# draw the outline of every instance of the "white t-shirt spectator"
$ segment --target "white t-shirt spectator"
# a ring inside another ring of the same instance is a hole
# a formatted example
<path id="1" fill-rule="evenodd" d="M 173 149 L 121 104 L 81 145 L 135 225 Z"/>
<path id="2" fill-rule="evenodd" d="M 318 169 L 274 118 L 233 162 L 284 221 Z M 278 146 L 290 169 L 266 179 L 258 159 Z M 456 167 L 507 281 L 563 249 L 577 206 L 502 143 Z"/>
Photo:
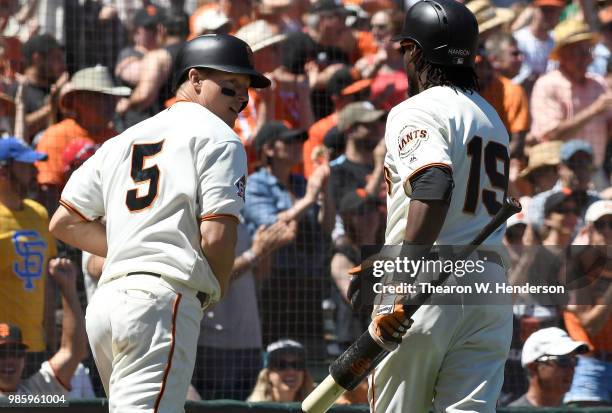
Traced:
<path id="1" fill-rule="evenodd" d="M 518 48 L 525 56 L 518 75 L 513 80 L 514 83 L 521 84 L 533 74 L 541 75 L 547 71 L 548 58 L 550 53 L 554 46 L 554 41 L 550 33 L 546 40 L 537 39 L 532 33 L 528 26 L 514 33 Z"/>

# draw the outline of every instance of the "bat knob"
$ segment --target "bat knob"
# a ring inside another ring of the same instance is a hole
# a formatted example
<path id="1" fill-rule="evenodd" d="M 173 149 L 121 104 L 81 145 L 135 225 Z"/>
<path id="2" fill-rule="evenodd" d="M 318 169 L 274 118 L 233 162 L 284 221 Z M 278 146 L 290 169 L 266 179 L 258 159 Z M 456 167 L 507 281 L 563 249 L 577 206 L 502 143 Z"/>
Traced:
<path id="1" fill-rule="evenodd" d="M 513 197 L 509 196 L 505 198 L 505 202 L 509 209 L 513 214 L 520 212 L 522 209 L 522 207 L 518 199 L 517 199 Z"/>

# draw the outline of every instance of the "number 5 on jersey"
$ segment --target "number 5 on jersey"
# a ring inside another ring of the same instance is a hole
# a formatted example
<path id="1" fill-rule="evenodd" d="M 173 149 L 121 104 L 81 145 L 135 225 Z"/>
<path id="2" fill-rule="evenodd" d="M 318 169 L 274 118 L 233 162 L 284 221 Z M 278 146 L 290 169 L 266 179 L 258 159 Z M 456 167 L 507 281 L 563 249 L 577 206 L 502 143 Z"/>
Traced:
<path id="1" fill-rule="evenodd" d="M 482 188 L 482 201 L 489 215 L 493 216 L 498 212 L 506 195 L 509 178 L 509 156 L 506 146 L 494 141 L 489 141 L 483 149 L 483 138 L 478 136 L 474 136 L 467 145 L 467 154 L 471 160 L 465 200 L 463 211 L 470 214 L 474 214 L 477 208 L 481 191 L 480 186 L 481 167 L 484 157 L 484 168 L 492 189 L 502 190 L 503 195 L 498 202 L 496 192 L 490 189 Z M 498 171 L 498 162 L 502 162 L 502 171 Z"/>
<path id="2" fill-rule="evenodd" d="M 128 190 L 126 196 L 126 204 L 129 210 L 133 212 L 138 212 L 151 206 L 157 197 L 160 177 L 160 171 L 157 165 L 155 165 L 145 168 L 144 165 L 146 158 L 155 156 L 162 150 L 164 141 L 155 143 L 143 144 L 133 144 L 132 149 L 131 170 L 130 172 L 132 179 L 136 185 L 141 185 L 148 182 L 148 192 L 143 196 L 138 196 L 138 188 Z"/>

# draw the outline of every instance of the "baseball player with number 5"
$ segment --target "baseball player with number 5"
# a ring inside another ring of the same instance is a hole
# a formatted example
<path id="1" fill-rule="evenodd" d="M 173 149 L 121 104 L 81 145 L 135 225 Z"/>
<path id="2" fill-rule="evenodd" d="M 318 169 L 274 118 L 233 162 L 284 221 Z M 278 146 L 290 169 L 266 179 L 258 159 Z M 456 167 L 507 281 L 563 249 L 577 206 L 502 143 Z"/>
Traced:
<path id="1" fill-rule="evenodd" d="M 247 167 L 246 153 L 238 137 L 232 129 L 238 114 L 247 104 L 249 87 L 266 88 L 271 82 L 253 68 L 252 51 L 245 42 L 229 35 L 204 35 L 189 41 L 178 54 L 175 69 L 176 104 L 108 141 L 72 175 L 62 194 L 60 207 L 52 219 L 50 229 L 56 237 L 76 247 L 106 258 L 98 288 L 87 309 L 86 326 L 93 355 L 109 400 L 109 412 L 182 412 L 194 366 L 203 310 L 208 304 L 218 301 L 228 284 L 233 261 L 239 212 L 243 206 Z M 98 219 L 104 215 L 107 221 L 104 227 Z"/>
<path id="2" fill-rule="evenodd" d="M 386 143 L 385 176 L 388 187 L 386 245 L 403 245 L 402 251 L 409 251 L 415 245 L 467 245 L 500 209 L 507 189 L 509 164 L 508 133 L 496 112 L 479 94 L 474 65 L 478 41 L 478 26 L 474 15 L 462 4 L 454 0 L 424 0 L 414 4 L 406 13 L 403 31 L 396 39 L 400 43 L 409 84 L 409 99 L 394 107 L 388 115 L 385 138 Z M 407 326 L 402 304 L 381 307 L 374 311 L 373 324 L 382 339 L 402 344 L 381 362 L 370 376 L 369 398 L 372 412 L 419 413 L 434 412 L 494 412 L 503 379 L 503 371 L 511 340 L 512 316 L 510 305 L 424 305 L 414 315 L 412 324 L 402 338 Z M 485 259 L 484 272 L 486 281 L 502 283 L 506 278 L 500 255 L 492 251 L 472 253 L 471 260 Z M 485 240 L 485 244 L 501 245 L 505 224 Z M 350 299 L 355 303 L 355 294 L 361 294 L 353 279 Z"/>

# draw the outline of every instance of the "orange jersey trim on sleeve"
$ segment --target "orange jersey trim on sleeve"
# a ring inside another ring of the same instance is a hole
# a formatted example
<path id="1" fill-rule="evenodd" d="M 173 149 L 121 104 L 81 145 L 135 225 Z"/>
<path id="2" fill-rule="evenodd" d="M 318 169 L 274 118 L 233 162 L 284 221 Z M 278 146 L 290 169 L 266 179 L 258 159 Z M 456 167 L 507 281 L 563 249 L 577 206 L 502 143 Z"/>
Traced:
<path id="1" fill-rule="evenodd" d="M 92 220 L 88 218 L 83 214 L 74 206 L 68 202 L 62 199 L 60 199 L 59 203 L 67 209 L 72 212 L 76 214 L 84 220 L 88 222 L 92 222 Z"/>
<path id="2" fill-rule="evenodd" d="M 409 175 L 407 179 L 409 180 L 416 175 L 421 172 L 431 167 L 433 167 L 437 166 L 447 168 L 452 172 L 452 168 L 450 165 L 442 163 L 431 163 L 423 166 L 417 169 Z"/>
<path id="3" fill-rule="evenodd" d="M 230 214 L 210 214 L 200 218 L 200 220 L 201 222 L 215 219 L 224 217 L 231 218 L 235 220 L 239 223 L 239 219 L 235 216 Z"/>

